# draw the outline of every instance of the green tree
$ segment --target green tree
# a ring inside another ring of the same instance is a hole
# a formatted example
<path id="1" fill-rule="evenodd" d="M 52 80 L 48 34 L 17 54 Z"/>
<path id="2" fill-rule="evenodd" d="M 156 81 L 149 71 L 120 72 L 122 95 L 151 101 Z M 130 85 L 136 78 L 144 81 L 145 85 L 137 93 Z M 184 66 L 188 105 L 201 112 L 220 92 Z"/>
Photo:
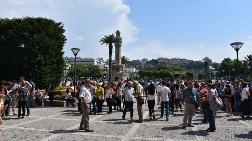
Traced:
<path id="1" fill-rule="evenodd" d="M 62 77 L 64 69 L 63 48 L 66 39 L 64 35 L 65 30 L 63 28 L 63 23 L 58 23 L 50 19 L 42 18 L 35 18 L 25 17 L 27 18 L 13 19 L 0 19 L 0 54 L 3 59 L 0 60 L 3 69 L 0 70 L 0 78 L 7 80 L 15 80 L 22 76 L 23 76 L 27 79 L 33 79 L 33 80 L 38 88 L 47 88 L 50 83 L 55 86 L 59 84 Z"/>
<path id="2" fill-rule="evenodd" d="M 128 63 L 129 59 L 127 57 L 123 56 L 121 58 L 121 63 L 126 65 Z"/>
<path id="3" fill-rule="evenodd" d="M 96 78 L 100 78 L 104 75 L 103 71 L 98 67 L 100 66 L 94 65 L 90 65 L 86 67 L 88 68 L 85 70 L 88 70 L 87 73 L 89 76 L 89 77 Z"/>
<path id="4" fill-rule="evenodd" d="M 108 45 L 109 49 L 109 82 L 111 82 L 112 78 L 112 58 L 113 44 L 115 41 L 115 36 L 112 34 L 108 36 L 105 35 L 100 41 L 102 46 L 102 44 L 104 44 Z"/>

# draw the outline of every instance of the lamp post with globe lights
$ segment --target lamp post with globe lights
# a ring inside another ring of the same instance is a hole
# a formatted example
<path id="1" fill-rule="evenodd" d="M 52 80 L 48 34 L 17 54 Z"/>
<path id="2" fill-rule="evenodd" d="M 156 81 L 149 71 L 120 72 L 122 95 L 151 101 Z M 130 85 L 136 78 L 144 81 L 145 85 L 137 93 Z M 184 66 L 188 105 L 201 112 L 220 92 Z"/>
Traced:
<path id="1" fill-rule="evenodd" d="M 71 50 L 73 53 L 75 57 L 74 70 L 74 94 L 76 94 L 76 57 L 80 50 L 79 48 L 72 48 Z"/>
<path id="2" fill-rule="evenodd" d="M 240 49 L 243 45 L 245 43 L 239 42 L 234 42 L 230 44 L 234 49 L 236 52 L 237 57 L 236 64 L 236 69 L 237 79 L 239 75 L 239 69 L 238 71 L 239 67 L 238 64 L 239 62 L 238 57 L 238 53 Z"/>

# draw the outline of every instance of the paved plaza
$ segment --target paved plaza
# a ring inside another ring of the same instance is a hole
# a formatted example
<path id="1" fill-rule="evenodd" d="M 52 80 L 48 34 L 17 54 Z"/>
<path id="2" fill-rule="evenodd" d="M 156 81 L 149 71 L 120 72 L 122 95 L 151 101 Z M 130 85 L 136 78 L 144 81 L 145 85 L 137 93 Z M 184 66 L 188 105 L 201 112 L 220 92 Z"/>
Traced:
<path id="1" fill-rule="evenodd" d="M 122 112 L 115 112 L 112 114 L 106 115 L 105 113 L 100 115 L 90 115 L 90 127 L 95 131 L 91 133 L 87 133 L 78 130 L 81 117 L 75 108 L 55 108 L 57 107 L 35 108 L 31 109 L 31 116 L 21 119 L 17 119 L 14 117 L 8 120 L 4 120 L 4 128 L 2 136 L 0 136 L 0 141 L 26 141 L 30 140 L 39 141 L 81 141 L 79 140 L 88 141 L 120 141 L 118 140 L 127 141 L 150 141 L 154 140 L 158 141 L 165 140 L 173 141 L 180 140 L 185 140 L 202 141 L 207 140 L 212 141 L 237 140 L 252 140 L 252 120 L 240 120 L 239 116 L 232 118 L 227 118 L 224 113 L 220 112 L 217 115 L 216 124 L 218 129 L 213 133 L 209 133 L 204 130 L 208 128 L 208 124 L 201 124 L 202 115 L 196 114 L 193 120 L 195 127 L 191 128 L 181 129 L 181 125 L 183 116 L 183 112 L 176 112 L 176 115 L 170 117 L 168 122 L 164 119 L 158 119 L 155 121 L 150 121 L 148 118 L 147 106 L 144 106 L 144 116 L 145 118 L 144 123 L 136 123 L 135 121 L 129 121 L 129 112 L 126 116 L 126 120 L 121 120 Z M 136 110 L 134 108 L 134 120 L 138 118 Z M 155 113 L 159 115 L 159 111 Z"/>

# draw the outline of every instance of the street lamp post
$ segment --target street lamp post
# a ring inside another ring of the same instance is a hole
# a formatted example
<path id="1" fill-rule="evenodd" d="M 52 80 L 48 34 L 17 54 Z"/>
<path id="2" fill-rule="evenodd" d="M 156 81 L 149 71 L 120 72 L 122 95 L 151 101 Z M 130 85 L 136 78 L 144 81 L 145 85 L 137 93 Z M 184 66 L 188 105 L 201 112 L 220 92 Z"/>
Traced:
<path id="1" fill-rule="evenodd" d="M 71 50 L 73 53 L 75 57 L 74 70 L 74 95 L 76 95 L 76 57 L 78 53 L 80 50 L 79 48 L 72 48 Z"/>
<path id="2" fill-rule="evenodd" d="M 244 43 L 240 42 L 234 42 L 230 44 L 234 49 L 236 52 L 237 57 L 236 64 L 236 70 L 237 78 L 239 78 L 239 72 L 238 59 L 238 54 L 239 50 L 242 46 Z"/>

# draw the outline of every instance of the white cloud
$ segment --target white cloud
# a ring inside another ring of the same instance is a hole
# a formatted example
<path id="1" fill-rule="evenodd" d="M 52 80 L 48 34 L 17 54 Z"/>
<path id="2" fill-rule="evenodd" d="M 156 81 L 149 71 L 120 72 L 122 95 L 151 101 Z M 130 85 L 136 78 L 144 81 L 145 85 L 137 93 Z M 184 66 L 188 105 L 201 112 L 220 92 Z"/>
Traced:
<path id="1" fill-rule="evenodd" d="M 124 4 L 122 0 L 103 0 L 104 4 L 109 8 L 111 9 L 111 12 L 119 16 L 118 17 L 112 24 L 112 26 L 109 26 L 103 29 L 96 34 L 99 36 L 101 36 L 113 33 L 117 30 L 119 30 L 121 31 L 121 35 L 123 38 L 123 42 L 126 44 L 128 44 L 136 41 L 137 39 L 137 34 L 139 30 L 132 22 L 129 18 L 128 15 L 130 12 L 130 7 L 125 4 Z"/>
<path id="2" fill-rule="evenodd" d="M 99 40 L 105 35 L 111 34 L 119 29 L 123 38 L 123 44 L 129 44 L 137 40 L 138 28 L 134 26 L 133 22 L 129 19 L 130 7 L 121 0 L 0 0 L 0 17 L 5 18 L 24 17 L 28 16 L 35 17 L 45 17 L 50 18 L 58 22 L 62 22 L 66 31 L 65 35 L 67 36 L 67 42 L 64 49 L 66 56 L 72 56 L 70 49 L 73 47 L 77 47 L 81 48 L 80 57 L 108 57 L 108 49 L 100 45 Z"/>

